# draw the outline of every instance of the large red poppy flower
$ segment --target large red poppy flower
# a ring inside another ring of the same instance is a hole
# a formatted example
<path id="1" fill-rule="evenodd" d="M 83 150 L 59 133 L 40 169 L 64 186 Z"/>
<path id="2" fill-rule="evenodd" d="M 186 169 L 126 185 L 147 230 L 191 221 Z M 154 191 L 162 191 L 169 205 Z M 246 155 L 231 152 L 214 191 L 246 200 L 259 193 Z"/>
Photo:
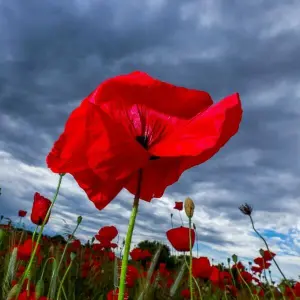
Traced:
<path id="1" fill-rule="evenodd" d="M 189 228 L 180 226 L 182 227 L 180 227 L 171 229 L 170 230 L 166 232 L 167 237 L 169 241 L 172 245 L 177 251 L 188 251 L 190 250 L 189 241 Z M 191 234 L 192 246 L 193 247 L 195 240 L 195 232 L 192 228 L 191 230 Z"/>
<path id="2" fill-rule="evenodd" d="M 146 201 L 162 197 L 166 187 L 176 182 L 184 171 L 206 161 L 219 151 L 238 130 L 242 115 L 241 103 L 237 93 L 227 97 L 215 105 L 207 92 L 189 89 L 172 85 L 153 78 L 145 73 L 137 71 L 126 75 L 122 75 L 106 80 L 81 102 L 80 106 L 72 112 L 65 126 L 64 131 L 54 145 L 46 160 L 49 168 L 56 173 L 70 173 L 85 192 L 98 209 L 102 209 L 124 188 L 136 195 L 139 170 L 143 170 L 140 198 Z"/>
<path id="3" fill-rule="evenodd" d="M 42 196 L 38 193 L 35 193 L 34 196 L 34 200 L 32 208 L 31 219 L 32 222 L 37 225 L 42 225 L 43 222 L 51 205 L 51 201 L 48 199 Z M 47 224 L 50 214 L 47 219 L 45 224 Z"/>

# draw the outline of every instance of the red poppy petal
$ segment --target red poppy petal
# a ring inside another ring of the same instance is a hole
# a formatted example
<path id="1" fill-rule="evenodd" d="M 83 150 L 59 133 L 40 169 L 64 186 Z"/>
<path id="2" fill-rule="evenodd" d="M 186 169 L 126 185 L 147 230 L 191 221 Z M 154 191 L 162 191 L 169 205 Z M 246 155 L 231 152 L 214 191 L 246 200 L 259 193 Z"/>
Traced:
<path id="1" fill-rule="evenodd" d="M 140 199 L 147 201 L 151 201 L 152 198 L 158 198 L 162 197 L 164 192 L 167 187 L 177 181 L 184 170 L 180 170 L 181 166 L 181 162 L 180 158 L 160 158 L 160 159 L 149 161 L 149 164 L 143 168 L 142 181 L 141 189 L 140 194 Z M 130 179 L 125 183 L 125 187 L 131 194 L 136 194 L 137 190 L 138 171 L 130 177 Z"/>
<path id="2" fill-rule="evenodd" d="M 143 104 L 150 108 L 169 115 L 187 119 L 191 118 L 200 112 L 208 108 L 213 102 L 210 96 L 207 92 L 189 89 L 172 85 L 154 78 L 143 72 L 137 71 L 127 74 L 108 79 L 98 86 L 96 90 L 89 96 L 92 102 L 96 104 L 100 104 L 112 101 L 125 101 L 129 104 Z"/>
<path id="3" fill-rule="evenodd" d="M 88 167 L 86 156 L 84 154 L 86 150 L 87 143 L 86 128 L 86 118 L 90 104 L 86 99 L 81 102 L 80 106 L 75 109 L 70 115 L 65 125 L 64 132 L 60 135 L 59 139 L 55 142 L 53 147 L 51 151 L 48 155 L 46 159 L 47 164 L 50 169 L 55 173 L 65 173 L 82 171 Z"/>
<path id="4" fill-rule="evenodd" d="M 87 133 L 89 136 L 87 155 L 89 165 L 93 172 L 106 181 L 112 178 L 115 180 L 120 180 L 125 178 L 137 170 L 143 167 L 149 161 L 149 155 L 147 151 L 129 135 L 127 134 L 126 129 L 115 122 L 104 112 L 100 108 L 93 104 L 90 104 L 92 107 L 88 116 L 88 120 L 86 126 Z"/>
<path id="5" fill-rule="evenodd" d="M 84 171 L 72 174 L 74 178 L 77 182 L 80 187 L 85 191 L 89 198 L 94 204 L 97 209 L 101 210 L 107 206 L 117 195 L 121 190 L 123 188 L 123 184 L 121 182 L 113 181 L 105 182 L 100 180 L 99 177 L 94 174 L 92 170 L 89 169 Z"/>
<path id="6" fill-rule="evenodd" d="M 153 155 L 160 156 L 199 156 L 203 156 L 203 162 L 208 159 L 218 151 L 238 130 L 242 115 L 242 111 L 241 104 L 238 93 L 237 93 L 227 97 L 215 105 L 212 106 L 203 113 L 199 114 L 173 133 L 173 134 L 166 138 L 160 143 L 155 145 L 149 150 Z"/>

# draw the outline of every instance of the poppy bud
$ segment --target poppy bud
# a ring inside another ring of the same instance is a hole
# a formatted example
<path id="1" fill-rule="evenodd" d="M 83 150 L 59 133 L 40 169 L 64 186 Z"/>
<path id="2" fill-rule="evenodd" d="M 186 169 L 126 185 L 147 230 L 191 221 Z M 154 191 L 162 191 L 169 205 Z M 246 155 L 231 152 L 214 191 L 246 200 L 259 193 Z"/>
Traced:
<path id="1" fill-rule="evenodd" d="M 259 252 L 260 253 L 263 258 L 264 256 L 264 250 L 262 249 L 260 249 Z"/>
<path id="2" fill-rule="evenodd" d="M 40 279 L 39 279 L 36 285 L 35 290 L 35 295 L 37 299 L 43 295 L 44 291 L 44 282 L 42 278 Z"/>
<path id="3" fill-rule="evenodd" d="M 70 257 L 72 261 L 75 259 L 76 255 L 74 252 L 71 252 Z"/>
<path id="4" fill-rule="evenodd" d="M 15 284 L 9 292 L 7 296 L 6 300 L 10 300 L 14 299 L 17 293 L 19 286 L 18 282 L 17 284 Z"/>
<path id="5" fill-rule="evenodd" d="M 82 216 L 78 216 L 77 220 L 77 224 L 80 224 L 82 221 Z"/>
<path id="6" fill-rule="evenodd" d="M 233 254 L 232 257 L 234 263 L 237 263 L 238 259 L 237 255 Z"/>
<path id="7" fill-rule="evenodd" d="M 185 199 L 184 206 L 185 212 L 188 218 L 192 218 L 193 216 L 195 206 L 193 200 L 189 197 Z"/>
<path id="8" fill-rule="evenodd" d="M 48 199 L 42 196 L 38 193 L 35 193 L 31 216 L 31 220 L 34 224 L 38 225 L 42 225 L 43 222 L 46 217 L 48 210 L 49 209 L 51 205 L 51 201 Z M 47 224 L 50 214 L 48 217 L 45 223 L 46 224 Z"/>

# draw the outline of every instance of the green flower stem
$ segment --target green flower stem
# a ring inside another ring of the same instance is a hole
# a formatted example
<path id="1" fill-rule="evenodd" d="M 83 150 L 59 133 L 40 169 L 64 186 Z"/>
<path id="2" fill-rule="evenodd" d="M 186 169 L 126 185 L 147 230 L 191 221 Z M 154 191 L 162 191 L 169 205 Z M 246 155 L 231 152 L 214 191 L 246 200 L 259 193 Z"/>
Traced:
<path id="1" fill-rule="evenodd" d="M 265 263 L 263 259 L 264 274 L 265 278 L 265 279 L 267 283 L 269 289 L 272 295 L 272 299 L 276 300 L 275 299 L 275 297 L 273 291 L 267 278 L 265 266 Z"/>
<path id="2" fill-rule="evenodd" d="M 189 217 L 189 241 L 190 255 L 189 272 L 189 277 L 190 293 L 190 299 L 193 300 L 193 283 L 192 266 L 192 258 L 193 260 L 192 251 L 192 245 L 191 228 L 191 217 Z"/>
<path id="3" fill-rule="evenodd" d="M 70 238 L 68 238 L 68 240 L 64 248 L 64 250 L 60 259 L 57 269 L 57 273 L 58 273 L 62 263 L 64 257 L 67 250 L 68 246 L 70 243 L 71 237 L 74 236 L 74 235 L 78 228 L 80 224 L 81 223 L 77 223 L 77 224 L 73 232 L 72 233 Z"/>
<path id="4" fill-rule="evenodd" d="M 229 271 L 231 275 L 232 280 L 233 280 L 234 285 L 236 288 L 236 284 L 232 271 L 231 266 L 229 261 L 228 260 L 228 265 Z M 238 266 L 237 267 L 238 269 Z"/>
<path id="5" fill-rule="evenodd" d="M 192 277 L 198 290 L 200 298 L 200 300 L 202 300 L 202 296 L 201 289 L 195 277 L 193 275 Z M 189 266 L 187 262 L 186 258 L 184 255 L 185 264 L 189 270 Z"/>
<path id="6" fill-rule="evenodd" d="M 239 276 L 247 287 L 249 292 L 251 296 L 251 299 L 255 299 L 259 297 L 257 296 L 256 294 L 254 298 L 254 296 L 252 292 L 252 291 L 247 283 L 241 274 L 241 273 L 238 267 L 236 268 L 239 275 Z"/>
<path id="7" fill-rule="evenodd" d="M 135 196 L 132 210 L 129 222 L 126 238 L 123 257 L 122 258 L 122 263 L 120 280 L 118 300 L 124 300 L 125 290 L 126 273 L 127 271 L 128 260 L 130 248 L 133 232 L 136 218 L 138 211 L 139 201 L 141 188 L 142 176 L 142 170 L 139 170 L 138 180 L 137 187 L 137 191 Z"/>
<path id="8" fill-rule="evenodd" d="M 255 229 L 253 220 L 251 215 L 249 215 L 249 217 L 251 221 L 252 227 L 255 232 L 263 241 L 268 251 L 271 252 L 266 241 L 262 235 Z M 295 298 L 296 296 L 289 282 L 286 278 L 276 261 L 272 255 L 272 260 L 273 260 L 277 268 L 283 277 L 286 283 L 291 289 L 291 290 L 293 294 Z"/>
<path id="9" fill-rule="evenodd" d="M 251 215 L 249 216 L 251 221 L 252 227 L 253 229 L 256 233 L 263 241 L 268 251 L 271 252 L 269 249 L 268 245 L 266 241 L 262 235 L 255 229 L 253 220 L 251 216 Z M 274 262 L 279 271 L 285 280 L 287 280 L 285 276 L 278 265 L 275 259 L 274 258 L 273 256 L 272 259 Z"/>
<path id="10" fill-rule="evenodd" d="M 37 225 L 33 233 L 32 237 L 32 241 L 34 241 L 36 233 L 38 229 L 39 225 Z"/>
<path id="11" fill-rule="evenodd" d="M 60 284 L 58 292 L 57 299 L 58 300 L 60 299 L 60 295 L 63 287 L 63 284 L 68 273 L 72 265 L 73 261 L 72 259 L 61 281 Z"/>
<path id="12" fill-rule="evenodd" d="M 46 223 L 46 221 L 50 215 L 51 211 L 52 208 L 57 198 L 58 194 L 64 174 L 60 174 L 59 180 L 55 195 L 54 196 L 51 204 L 49 208 L 42 224 L 41 228 L 39 232 L 38 238 L 33 251 L 31 254 L 31 257 L 26 269 L 23 274 L 22 278 L 16 293 L 16 297 L 15 297 L 17 300 L 20 293 L 24 282 L 29 273 L 35 256 L 39 243 L 40 242 L 43 230 Z"/>

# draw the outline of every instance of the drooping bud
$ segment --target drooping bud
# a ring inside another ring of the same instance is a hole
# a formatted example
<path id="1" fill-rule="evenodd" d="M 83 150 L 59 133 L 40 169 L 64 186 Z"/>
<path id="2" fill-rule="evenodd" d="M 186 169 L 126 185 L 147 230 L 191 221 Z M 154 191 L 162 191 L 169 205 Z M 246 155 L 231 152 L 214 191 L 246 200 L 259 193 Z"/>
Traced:
<path id="1" fill-rule="evenodd" d="M 35 295 L 37 299 L 43 295 L 44 291 L 44 282 L 42 278 L 40 279 L 39 279 L 36 285 L 35 290 Z"/>
<path id="2" fill-rule="evenodd" d="M 185 199 L 184 206 L 185 212 L 188 218 L 192 218 L 194 213 L 194 209 L 195 207 L 194 203 L 192 199 L 188 197 L 188 198 Z"/>

